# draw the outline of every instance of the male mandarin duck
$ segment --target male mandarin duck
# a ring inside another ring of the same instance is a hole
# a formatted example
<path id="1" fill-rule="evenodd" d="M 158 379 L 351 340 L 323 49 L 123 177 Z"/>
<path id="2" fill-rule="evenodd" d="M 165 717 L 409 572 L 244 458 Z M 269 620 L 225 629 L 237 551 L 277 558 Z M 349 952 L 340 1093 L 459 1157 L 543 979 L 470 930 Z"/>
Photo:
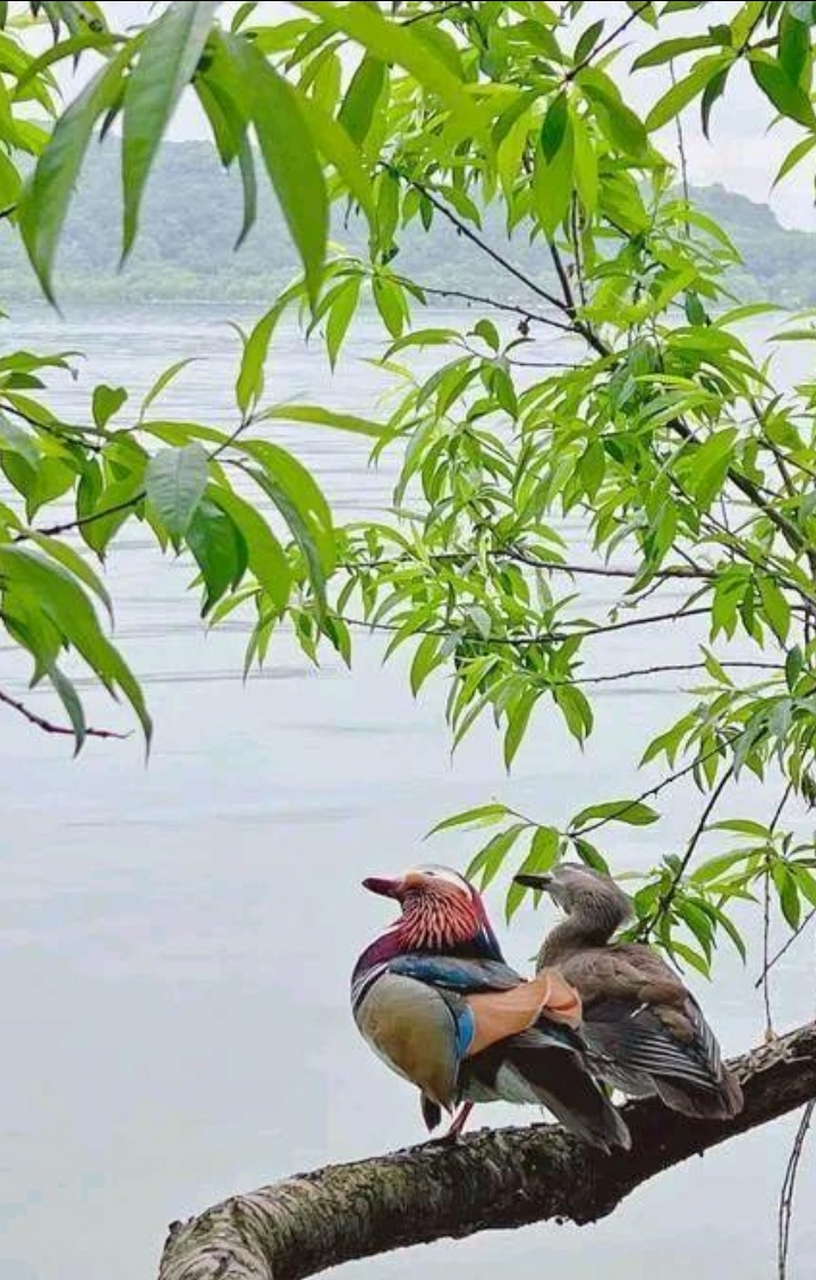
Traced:
<path id="1" fill-rule="evenodd" d="M 546 891 L 568 917 L 549 933 L 538 956 L 537 967 L 543 973 L 555 966 L 581 997 L 583 1009 L 582 1034 L 593 1055 L 592 1065 L 607 1083 L 636 1098 L 657 1093 L 667 1106 L 691 1118 L 726 1119 L 742 1110 L 743 1098 L 739 1082 L 721 1061 L 719 1045 L 694 997 L 664 960 L 648 945 L 610 941 L 616 930 L 634 916 L 631 900 L 611 878 L 579 864 L 562 863 L 546 874 L 520 874 L 514 878 L 523 885 Z"/>
<path id="2" fill-rule="evenodd" d="M 589 1075 L 580 1034 L 581 1006 L 575 992 L 556 970 L 544 969 L 529 983 L 506 964 L 478 892 L 462 877 L 446 867 L 424 866 L 395 879 L 369 878 L 362 883 L 371 891 L 397 900 L 402 916 L 362 953 L 352 974 L 352 1007 L 357 1026 L 373 1050 L 397 1073 L 420 1088 L 423 1117 L 429 1130 L 439 1124 L 442 1108 L 450 1112 L 463 1103 L 449 1133 L 459 1133 L 474 1103 L 496 1100 L 547 1107 L 571 1132 L 607 1152 L 614 1145 L 629 1148 L 629 1131 L 603 1091 Z"/>

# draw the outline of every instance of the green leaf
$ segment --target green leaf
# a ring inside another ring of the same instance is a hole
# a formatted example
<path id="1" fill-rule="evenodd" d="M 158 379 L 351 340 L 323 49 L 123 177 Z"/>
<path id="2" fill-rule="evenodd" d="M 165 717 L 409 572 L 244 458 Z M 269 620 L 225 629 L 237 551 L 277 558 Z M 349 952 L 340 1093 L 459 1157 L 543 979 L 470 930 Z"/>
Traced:
<path id="1" fill-rule="evenodd" d="M 79 95 L 57 121 L 47 146 L 40 156 L 33 174 L 24 186 L 18 206 L 18 225 L 30 259 L 46 297 L 53 303 L 52 270 L 58 241 L 84 156 L 97 120 L 113 103 L 122 84 L 124 72 L 133 54 L 132 46 L 128 44 L 91 79 Z"/>
<path id="2" fill-rule="evenodd" d="M 231 490 L 221 487 L 211 486 L 208 495 L 210 501 L 222 509 L 231 520 L 240 533 L 246 546 L 249 568 L 276 608 L 282 613 L 288 604 L 291 584 L 291 573 L 288 561 L 279 540 L 253 506 Z"/>
<path id="3" fill-rule="evenodd" d="M 388 21 L 378 10 L 361 3 L 329 4 L 315 2 L 301 2 L 296 6 L 312 14 L 333 31 L 342 32 L 367 50 L 368 54 L 387 64 L 395 63 L 412 73 L 419 83 L 439 97 L 449 109 L 459 124 L 477 137 L 487 140 L 486 125 L 480 112 L 460 81 L 424 42 L 414 37 L 407 26 Z"/>
<path id="4" fill-rule="evenodd" d="M 294 242 L 303 261 L 308 295 L 315 302 L 321 281 L 328 234 L 328 197 L 323 173 L 298 95 L 253 46 L 241 37 L 225 36 L 224 42 L 242 66 L 247 101 L 264 162 Z"/>
<path id="5" fill-rule="evenodd" d="M 355 143 L 362 144 L 369 133 L 377 104 L 387 79 L 387 70 L 383 62 L 376 58 L 365 56 L 355 70 L 337 117 L 338 121 Z"/>
<path id="6" fill-rule="evenodd" d="M 591 806 L 583 810 L 573 818 L 570 824 L 571 829 L 582 828 L 599 820 L 621 822 L 629 825 L 642 826 L 649 825 L 659 820 L 660 814 L 640 800 L 617 800 Z"/>
<path id="7" fill-rule="evenodd" d="M 609 874 L 609 865 L 594 845 L 581 837 L 571 836 L 571 841 L 578 855 L 583 862 L 590 867 L 605 874 Z"/>
<path id="8" fill-rule="evenodd" d="M 733 52 L 706 57 L 697 62 L 688 75 L 678 81 L 661 97 L 648 114 L 645 123 L 646 130 L 651 133 L 675 118 L 704 88 L 713 78 L 727 70 L 733 59 Z"/>
<path id="9" fill-rule="evenodd" d="M 460 827 L 482 827 L 492 825 L 501 820 L 508 814 L 507 806 L 496 802 L 487 804 L 466 810 L 453 815 L 440 822 L 429 831 L 425 838 L 445 830 Z"/>
<path id="10" fill-rule="evenodd" d="M 476 323 L 473 329 L 473 333 L 481 338 L 494 352 L 498 351 L 500 343 L 498 332 L 495 325 L 490 321 L 483 318 Z"/>
<path id="11" fill-rule="evenodd" d="M 386 434 L 387 428 L 382 424 L 350 414 L 331 411 L 316 405 L 284 404 L 270 407 L 258 415 L 258 421 L 275 420 L 316 424 L 376 439 Z"/>
<path id="12" fill-rule="evenodd" d="M 648 138 L 644 125 L 636 114 L 622 102 L 619 90 L 612 80 L 597 68 L 585 68 L 576 79 L 590 103 L 605 135 L 625 154 L 638 159 L 644 158 L 648 151 Z"/>
<path id="13" fill-rule="evenodd" d="M 665 64 L 682 55 L 715 45 L 719 42 L 710 34 L 674 38 L 657 44 L 636 59 L 632 66 L 633 71 Z"/>
<path id="14" fill-rule="evenodd" d="M 335 566 L 336 546 L 329 507 L 318 485 L 305 467 L 287 451 L 268 441 L 246 440 L 242 443 L 244 451 L 262 465 L 262 471 L 253 469 L 250 474 L 269 496 L 287 523 L 307 562 L 315 589 L 321 594 L 324 589 L 325 579 Z"/>
<path id="15" fill-rule="evenodd" d="M 574 65 L 577 65 L 584 61 L 590 54 L 595 46 L 604 28 L 604 20 L 602 19 L 594 22 L 583 32 L 576 44 L 573 56 Z"/>
<path id="16" fill-rule="evenodd" d="M 264 368 L 273 332 L 290 299 L 289 295 L 283 295 L 256 324 L 244 345 L 244 349 L 236 385 L 236 402 L 243 415 L 247 415 L 251 407 L 256 404 L 263 392 L 264 384 Z"/>
<path id="17" fill-rule="evenodd" d="M 124 207 L 123 257 L 129 253 L 136 235 L 140 205 L 148 174 L 168 124 L 184 90 L 194 75 L 216 12 L 219 7 L 218 0 L 176 0 L 145 32 L 138 61 L 128 78 L 124 96 L 122 158 Z"/>
<path id="18" fill-rule="evenodd" d="M 186 531 L 185 540 L 199 566 L 206 588 L 205 599 L 202 608 L 202 617 L 206 615 L 228 590 L 237 587 L 247 566 L 248 556 L 246 543 L 228 512 L 205 495 L 195 508 Z"/>
<path id="19" fill-rule="evenodd" d="M 327 349 L 332 368 L 335 367 L 339 351 L 347 333 L 350 323 L 356 312 L 361 284 L 361 276 L 354 276 L 349 278 L 338 292 L 330 310 L 325 332 Z"/>
<path id="20" fill-rule="evenodd" d="M 784 116 L 792 119 L 810 129 L 816 129 L 816 119 L 809 97 L 800 86 L 790 81 L 781 66 L 776 63 L 759 59 L 757 55 L 752 55 L 750 63 L 750 69 L 755 82 L 775 108 Z"/>
<path id="21" fill-rule="evenodd" d="M 191 443 L 180 449 L 162 449 L 149 460 L 145 475 L 145 486 L 147 497 L 169 536 L 176 544 L 186 533 L 207 486 L 209 471 L 208 456 L 200 444 Z"/>
<path id="22" fill-rule="evenodd" d="M 142 401 L 139 413 L 139 422 L 143 419 L 146 411 L 162 392 L 178 375 L 184 368 L 195 361 L 196 357 L 188 357 L 176 362 L 163 371 L 152 385 Z"/>
<path id="23" fill-rule="evenodd" d="M 22 457 L 33 472 L 38 468 L 40 461 L 40 454 L 30 434 L 0 411 L 0 452 L 8 450 Z"/>
<path id="24" fill-rule="evenodd" d="M 563 89 L 550 103 L 541 128 L 541 147 L 547 162 L 550 163 L 558 152 L 563 142 L 569 119 L 569 112 L 567 94 Z"/>
<path id="25" fill-rule="evenodd" d="M 32 530 L 29 536 L 45 553 L 60 564 L 91 589 L 104 606 L 112 623 L 113 619 L 113 605 L 109 594 L 99 577 L 81 555 L 72 546 L 55 538 Z"/>
<path id="26" fill-rule="evenodd" d="M 128 397 L 127 391 L 122 387 L 114 388 L 101 384 L 94 387 L 92 402 L 92 413 L 95 424 L 102 431 L 110 419 L 126 401 Z"/>
<path id="27" fill-rule="evenodd" d="M 57 664 L 53 663 L 49 666 L 47 674 L 67 713 L 74 732 L 75 742 L 74 756 L 78 755 L 86 739 L 87 729 L 83 706 L 74 685 L 62 671 Z"/>
<path id="28" fill-rule="evenodd" d="M 772 864 L 772 878 L 777 891 L 783 916 L 791 929 L 796 929 L 800 923 L 801 915 L 801 901 L 796 881 L 790 869 L 784 862 L 777 860 Z"/>
<path id="29" fill-rule="evenodd" d="M 560 840 L 559 832 L 555 828 L 543 826 L 535 829 L 529 852 L 519 867 L 517 874 L 544 874 L 555 864 L 558 856 Z M 509 923 L 528 892 L 537 892 L 514 881 L 508 891 L 505 908 L 506 921 Z"/>
<path id="30" fill-rule="evenodd" d="M 70 573 L 35 553 L 19 546 L 0 545 L 0 571 L 3 575 L 5 588 L 4 607 L 10 603 L 13 608 L 16 593 L 21 593 L 24 599 L 34 600 L 39 614 L 53 625 L 61 636 L 76 650 L 109 690 L 119 687 L 125 694 L 138 717 L 149 745 L 152 728 L 138 684 L 119 653 L 101 632 L 92 604 Z"/>
<path id="31" fill-rule="evenodd" d="M 416 650 L 411 665 L 409 678 L 412 692 L 415 698 L 425 681 L 434 668 L 440 665 L 442 660 L 439 654 L 440 637 L 433 634 L 426 634 L 422 639 Z"/>
<path id="32" fill-rule="evenodd" d="M 574 133 L 571 121 L 567 119 L 560 145 L 551 160 L 547 160 L 542 144 L 536 149 L 534 162 L 533 189 L 536 213 L 539 223 L 547 238 L 552 239 L 568 213 L 573 185 L 574 159 Z"/>
<path id="33" fill-rule="evenodd" d="M 773 184 L 774 188 L 801 160 L 805 158 L 816 145 L 816 135 L 812 135 L 802 139 L 791 148 L 777 172 Z"/>
<path id="34" fill-rule="evenodd" d="M 774 633 L 779 641 L 784 644 L 789 633 L 791 616 L 790 606 L 785 596 L 773 578 L 767 576 L 759 577 L 758 585 L 764 613 Z"/>
<path id="35" fill-rule="evenodd" d="M 508 714 L 508 724 L 504 739 L 504 759 L 505 767 L 509 770 L 526 732 L 531 714 L 540 692 L 534 688 L 526 691 Z"/>
<path id="36" fill-rule="evenodd" d="M 803 72 L 810 59 L 810 34 L 804 25 L 787 13 L 783 13 L 779 26 L 778 61 L 791 83 L 799 83 Z"/>
<path id="37" fill-rule="evenodd" d="M 714 103 L 723 95 L 731 68 L 730 64 L 710 78 L 704 90 L 701 100 L 701 121 L 703 133 L 706 139 L 710 141 L 710 118 Z"/>
<path id="38" fill-rule="evenodd" d="M 376 215 L 372 183 L 364 169 L 359 148 L 340 125 L 311 99 L 302 96 L 299 100 L 300 107 L 319 150 L 327 161 L 334 165 L 336 171 L 364 212 L 370 224 L 374 227 Z"/>
<path id="39" fill-rule="evenodd" d="M 797 643 L 787 652 L 785 663 L 785 675 L 786 681 L 789 691 L 793 691 L 804 667 L 804 656 L 801 648 Z"/>
<path id="40" fill-rule="evenodd" d="M 526 822 L 518 822 L 496 834 L 472 861 L 467 870 L 467 878 L 472 879 L 478 873 L 481 877 L 480 887 L 483 892 L 499 872 L 506 856 L 521 833 L 529 827 Z"/>

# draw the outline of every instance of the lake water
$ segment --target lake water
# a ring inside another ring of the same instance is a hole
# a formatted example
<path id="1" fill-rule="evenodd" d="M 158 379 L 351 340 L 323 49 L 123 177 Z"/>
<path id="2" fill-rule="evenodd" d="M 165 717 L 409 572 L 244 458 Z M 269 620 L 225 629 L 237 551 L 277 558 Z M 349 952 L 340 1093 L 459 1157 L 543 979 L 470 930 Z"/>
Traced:
<path id="1" fill-rule="evenodd" d="M 91 741 L 75 763 L 67 741 L 45 737 L 4 708 L 0 720 L 4 797 L 0 907 L 0 1280 L 152 1280 L 168 1222 L 293 1171 L 382 1152 L 423 1138 L 415 1092 L 381 1066 L 357 1035 L 348 1009 L 347 976 L 359 951 L 387 920 L 385 904 L 360 890 L 360 877 L 432 857 L 462 866 L 474 847 L 473 836 L 451 835 L 420 846 L 423 834 L 442 816 L 495 796 L 557 823 L 587 802 L 636 793 L 648 784 L 634 766 L 646 735 L 672 720 L 681 699 L 676 684 L 599 686 L 596 733 L 582 756 L 552 714 L 541 712 L 508 780 L 490 729 L 477 728 L 451 763 L 440 680 L 415 704 L 400 661 L 381 667 L 381 641 L 358 635 L 352 674 L 329 658 L 315 671 L 284 636 L 274 644 L 266 673 L 240 681 L 245 634 L 238 624 L 204 634 L 188 565 L 163 558 L 134 524 L 111 555 L 109 573 L 117 607 L 117 637 L 145 687 L 158 728 L 149 768 L 136 737 L 124 743 Z M 713 1276 L 763 1280 L 774 1274 L 776 1202 L 796 1120 L 788 1118 L 697 1159 L 639 1189 L 610 1219 L 590 1228 L 541 1226 L 396 1254 L 347 1267 L 349 1277 L 489 1280 L 501 1266 L 517 1280 Z M 72 312 L 64 324 L 39 311 L 6 326 L 5 343 L 36 349 L 78 348 L 88 355 L 79 381 L 59 391 L 66 412 L 80 413 L 96 377 L 143 392 L 165 365 L 188 354 L 199 356 L 167 401 L 175 414 L 221 425 L 231 423 L 236 346 L 219 307 Z M 275 345 L 268 388 L 274 399 L 321 400 L 374 415 L 385 380 L 364 361 L 380 333 L 362 326 L 333 385 L 320 356 L 290 331 Z M 386 502 L 392 464 L 368 471 L 364 441 L 315 428 L 275 430 L 322 478 L 340 519 L 352 519 Z M 762 1038 L 762 1009 L 752 985 L 759 962 L 756 947 L 747 969 L 726 952 L 712 986 L 694 981 L 727 1052 L 741 1051 Z M 686 623 L 604 637 L 591 650 L 596 673 L 688 658 L 695 635 Z M 666 821 L 652 828 L 610 831 L 607 847 L 619 868 L 639 866 L 680 845 L 700 808 L 692 790 L 667 793 Z M 780 1030 L 813 1015 L 813 960 L 806 940 L 779 967 L 775 989 Z M 802 1167 L 790 1278 L 816 1275 L 816 1148 Z M 551 916 L 524 910 L 505 937 L 509 959 L 524 967 Z M 7 648 L 0 667 L 3 688 L 23 693 L 26 669 Z M 127 717 L 89 690 L 94 723 L 115 726 Z M 480 1109 L 481 1123 L 525 1122 L 535 1115 L 500 1107 Z M 761 805 L 762 796 L 742 786 L 728 808 L 733 815 Z M 488 902 L 499 921 L 503 888 L 497 885 Z M 32 694 L 31 706 L 48 711 L 47 695 Z M 595 608 L 610 598 L 598 584 Z"/>

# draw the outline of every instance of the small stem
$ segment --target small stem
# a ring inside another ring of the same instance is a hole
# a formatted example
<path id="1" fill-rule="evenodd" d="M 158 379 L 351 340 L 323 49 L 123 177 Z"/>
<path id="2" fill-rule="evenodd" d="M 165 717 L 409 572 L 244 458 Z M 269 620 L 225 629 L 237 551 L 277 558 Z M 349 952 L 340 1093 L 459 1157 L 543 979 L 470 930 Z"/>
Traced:
<path id="1" fill-rule="evenodd" d="M 652 0 L 644 0 L 624 21 L 603 40 L 598 43 L 581 61 L 568 71 L 564 78 L 564 83 L 569 83 L 584 69 L 588 66 L 611 44 L 631 26 L 644 11 L 650 8 Z"/>
<path id="2" fill-rule="evenodd" d="M 665 892 L 661 895 L 654 913 L 650 919 L 643 922 L 637 934 L 641 938 L 646 938 L 669 909 L 676 896 L 685 873 L 693 857 L 700 840 L 707 827 L 709 820 L 727 785 L 732 779 L 734 772 L 734 766 L 730 765 L 713 790 L 689 841 L 684 854 Z"/>
<path id="3" fill-rule="evenodd" d="M 0 690 L 0 703 L 8 706 L 20 714 L 29 722 L 48 734 L 76 737 L 74 730 L 70 727 L 56 724 L 33 712 L 21 702 Z M 104 739 L 125 739 L 131 735 L 125 733 L 89 727 L 85 731 L 86 736 Z"/>

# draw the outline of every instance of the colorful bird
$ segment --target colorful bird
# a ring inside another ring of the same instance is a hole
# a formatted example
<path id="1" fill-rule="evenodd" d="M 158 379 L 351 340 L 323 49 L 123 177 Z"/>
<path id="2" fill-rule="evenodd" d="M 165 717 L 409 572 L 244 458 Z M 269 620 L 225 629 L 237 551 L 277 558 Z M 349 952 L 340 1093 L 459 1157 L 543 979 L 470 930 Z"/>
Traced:
<path id="1" fill-rule="evenodd" d="M 357 1025 L 369 1045 L 394 1071 L 420 1088 L 423 1117 L 429 1130 L 440 1122 L 442 1109 L 453 1112 L 459 1103 L 464 1103 L 449 1132 L 459 1133 L 474 1103 L 496 1100 L 547 1107 L 573 1133 L 601 1149 L 629 1145 L 629 1131 L 603 1091 L 587 1072 L 583 1043 L 577 1029 L 581 1020 L 580 1000 L 556 970 L 544 969 L 528 983 L 506 964 L 479 894 L 462 876 L 445 867 L 425 865 L 394 879 L 369 878 L 362 883 L 371 891 L 397 900 L 402 916 L 361 954 L 352 976 L 352 1008 Z"/>
<path id="2" fill-rule="evenodd" d="M 579 864 L 562 863 L 546 874 L 518 874 L 516 881 L 528 887 L 545 890 L 568 917 L 546 937 L 536 964 L 542 973 L 555 966 L 580 995 L 583 1007 L 582 1033 L 593 1055 L 592 1066 L 607 1083 L 636 1098 L 657 1093 L 667 1106 L 689 1117 L 713 1119 L 733 1117 L 742 1109 L 743 1099 L 739 1082 L 722 1062 L 719 1046 L 694 997 L 664 960 L 646 944 L 609 942 L 616 930 L 634 916 L 631 900 L 611 878 Z"/>

